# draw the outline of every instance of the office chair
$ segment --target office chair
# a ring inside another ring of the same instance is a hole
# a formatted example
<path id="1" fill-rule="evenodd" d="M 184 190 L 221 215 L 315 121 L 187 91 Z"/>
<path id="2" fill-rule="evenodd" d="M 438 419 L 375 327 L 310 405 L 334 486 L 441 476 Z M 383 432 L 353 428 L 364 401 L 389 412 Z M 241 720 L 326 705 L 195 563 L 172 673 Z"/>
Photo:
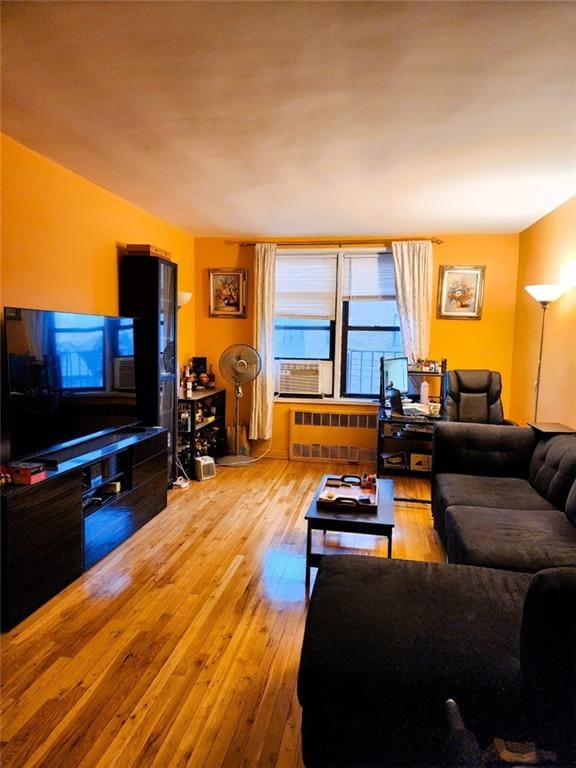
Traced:
<path id="1" fill-rule="evenodd" d="M 446 371 L 443 375 L 442 384 L 442 419 L 450 421 L 497 424 L 515 424 L 503 418 L 503 408 L 501 400 L 501 394 L 502 386 L 500 373 L 496 371 L 484 370 L 471 370 L 458 369 Z"/>

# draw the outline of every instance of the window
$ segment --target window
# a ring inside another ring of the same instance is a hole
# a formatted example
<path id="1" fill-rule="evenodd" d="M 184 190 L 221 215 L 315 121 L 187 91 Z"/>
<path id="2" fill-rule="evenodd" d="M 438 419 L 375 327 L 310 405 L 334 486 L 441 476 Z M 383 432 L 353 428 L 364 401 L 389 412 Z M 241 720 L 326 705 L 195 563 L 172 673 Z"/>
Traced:
<path id="1" fill-rule="evenodd" d="M 112 341 L 117 348 L 115 353 L 118 356 L 130 356 L 134 355 L 134 322 L 132 318 L 118 318 L 115 337 Z"/>
<path id="2" fill-rule="evenodd" d="M 402 352 L 398 311 L 396 300 L 392 255 L 387 253 L 360 255 L 344 255 L 343 260 L 344 277 L 343 281 L 341 391 L 342 396 L 377 396 L 379 392 L 380 358 L 385 355 L 389 356 Z"/>
<path id="3" fill-rule="evenodd" d="M 344 397 L 379 397 L 380 357 L 402 354 L 402 349 L 392 256 L 389 252 L 341 252 L 335 253 L 279 253 L 277 259 L 275 335 L 275 355 L 276 359 L 319 360 L 332 362 L 334 390 Z"/>
<path id="4" fill-rule="evenodd" d="M 275 324 L 275 344 L 276 356 L 283 359 L 312 359 L 317 360 L 330 359 L 331 355 L 333 335 L 333 322 L 327 320 L 292 317 L 277 317 Z"/>
<path id="5" fill-rule="evenodd" d="M 336 310 L 336 292 L 337 258 L 335 254 L 327 255 L 278 255 L 276 274 L 276 299 L 274 344 L 276 359 L 300 359 L 329 360 L 333 357 L 334 343 L 334 326 Z"/>

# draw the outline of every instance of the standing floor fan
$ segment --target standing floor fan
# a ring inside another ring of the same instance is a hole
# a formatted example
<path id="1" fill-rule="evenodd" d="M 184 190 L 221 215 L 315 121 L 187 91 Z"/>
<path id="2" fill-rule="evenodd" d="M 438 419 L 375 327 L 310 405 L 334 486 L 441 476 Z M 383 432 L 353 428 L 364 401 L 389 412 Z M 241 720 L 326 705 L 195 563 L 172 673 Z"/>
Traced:
<path id="1" fill-rule="evenodd" d="M 240 443 L 239 400 L 243 396 L 242 385 L 252 382 L 259 375 L 261 368 L 261 359 L 257 350 L 248 344 L 235 344 L 224 350 L 219 361 L 219 368 L 221 373 L 226 380 L 234 385 L 235 404 L 234 415 L 234 454 L 224 456 L 217 460 L 218 465 L 237 466 L 253 463 L 254 459 L 249 456 L 240 454 Z"/>

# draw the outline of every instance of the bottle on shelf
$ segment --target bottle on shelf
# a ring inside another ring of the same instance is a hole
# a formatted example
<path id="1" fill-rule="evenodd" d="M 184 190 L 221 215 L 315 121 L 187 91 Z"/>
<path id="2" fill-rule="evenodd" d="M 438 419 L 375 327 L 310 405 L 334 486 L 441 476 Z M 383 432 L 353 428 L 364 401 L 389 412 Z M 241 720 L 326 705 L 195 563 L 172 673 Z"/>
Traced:
<path id="1" fill-rule="evenodd" d="M 212 364 L 210 364 L 208 374 L 207 373 L 208 379 L 207 388 L 215 388 L 215 375 L 212 368 Z"/>
<path id="2" fill-rule="evenodd" d="M 423 405 L 428 405 L 429 401 L 429 385 L 427 381 L 422 381 L 420 388 L 420 403 Z"/>

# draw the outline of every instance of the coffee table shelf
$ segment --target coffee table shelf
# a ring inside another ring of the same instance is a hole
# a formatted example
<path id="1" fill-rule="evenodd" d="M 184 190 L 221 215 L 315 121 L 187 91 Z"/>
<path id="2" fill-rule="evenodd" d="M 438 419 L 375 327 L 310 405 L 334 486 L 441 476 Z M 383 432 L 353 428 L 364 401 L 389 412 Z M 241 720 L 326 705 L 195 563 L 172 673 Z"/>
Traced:
<path id="1" fill-rule="evenodd" d="M 310 569 L 319 565 L 321 560 L 327 553 L 312 552 L 312 531 L 317 530 L 344 533 L 353 533 L 376 536 L 385 536 L 388 540 L 388 558 L 392 557 L 392 538 L 394 526 L 394 490 L 393 481 L 388 479 L 378 479 L 378 504 L 376 512 L 349 509 L 330 510 L 317 508 L 318 497 L 324 488 L 326 480 L 333 475 L 324 475 L 305 516 L 307 523 L 306 570 L 306 589 L 310 584 Z"/>

